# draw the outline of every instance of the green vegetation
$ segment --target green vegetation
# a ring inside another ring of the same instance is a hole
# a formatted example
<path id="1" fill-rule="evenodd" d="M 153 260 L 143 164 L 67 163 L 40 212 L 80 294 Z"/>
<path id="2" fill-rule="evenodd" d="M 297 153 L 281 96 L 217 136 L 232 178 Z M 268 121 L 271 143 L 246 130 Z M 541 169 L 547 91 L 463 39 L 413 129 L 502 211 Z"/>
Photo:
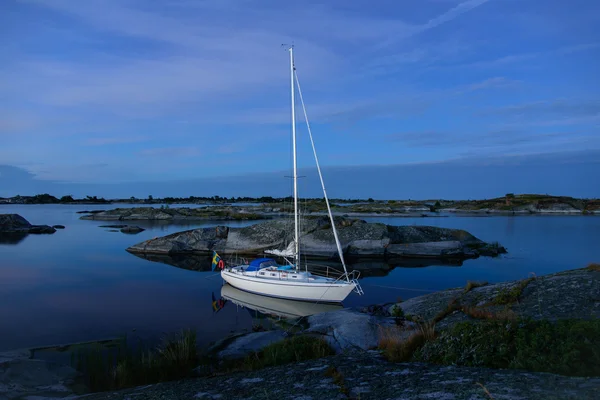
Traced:
<path id="1" fill-rule="evenodd" d="M 280 342 L 274 343 L 257 352 L 253 353 L 242 360 L 235 360 L 226 368 L 236 370 L 255 370 L 273 366 L 305 361 L 311 359 L 320 358 L 335 354 L 325 340 L 309 336 L 293 336 Z"/>
<path id="2" fill-rule="evenodd" d="M 200 356 L 197 349 L 195 331 L 187 330 L 171 338 L 166 338 L 162 344 L 154 348 L 148 348 L 141 342 L 134 344 L 128 342 L 126 336 L 115 347 L 106 347 L 99 345 L 89 348 L 82 348 L 72 354 L 72 365 L 79 371 L 83 373 L 85 384 L 93 391 L 99 391 L 116 389 L 183 378 L 191 376 L 192 369 L 197 366 Z"/>
<path id="3" fill-rule="evenodd" d="M 402 307 L 397 304 L 396 304 L 391 307 L 391 316 L 395 318 L 403 318 L 404 316 L 404 312 L 402 308 Z"/>
<path id="4" fill-rule="evenodd" d="M 517 316 L 511 309 L 507 307 L 503 310 L 493 311 L 488 308 L 466 305 L 461 304 L 460 300 L 462 295 L 467 293 L 474 288 L 487 285 L 487 282 L 478 282 L 468 281 L 463 293 L 449 301 L 448 305 L 443 309 L 429 321 L 424 321 L 422 317 L 409 315 L 409 316 L 400 315 L 395 317 L 416 323 L 418 328 L 415 332 L 410 333 L 410 336 L 406 337 L 409 332 L 403 331 L 403 327 L 399 326 L 380 328 L 378 348 L 383 351 L 384 356 L 390 361 L 395 362 L 403 362 L 411 360 L 414 354 L 427 343 L 436 339 L 437 336 L 435 328 L 436 324 L 455 312 L 459 311 L 472 318 L 478 320 L 486 320 L 506 322 L 516 320 Z M 391 311 L 392 316 L 395 316 L 396 309 L 400 308 L 397 304 Z"/>
<path id="5" fill-rule="evenodd" d="M 564 320 L 556 322 L 545 321 L 519 320 L 510 322 L 493 320 L 477 323 L 459 323 L 440 335 L 436 340 L 427 342 L 414 353 L 411 360 L 453 365 L 474 366 L 480 367 L 521 369 L 538 372 L 547 372 L 573 376 L 600 376 L 600 320 Z"/>
<path id="6" fill-rule="evenodd" d="M 521 281 L 517 284 L 511 288 L 503 288 L 496 296 L 493 301 L 494 304 L 499 305 L 505 305 L 512 304 L 518 302 L 521 296 L 524 289 L 528 286 L 530 282 L 536 278 L 530 277 L 532 278 L 525 279 Z"/>
<path id="7" fill-rule="evenodd" d="M 242 359 L 230 360 L 219 363 L 215 357 L 199 353 L 196 342 L 196 331 L 186 330 L 179 334 L 165 339 L 161 345 L 154 347 L 147 346 L 141 341 L 133 343 L 125 337 L 110 346 L 95 345 L 81 348 L 73 352 L 71 362 L 74 368 L 83 373 L 84 382 L 91 391 L 103 391 L 173 380 L 177 380 L 191 377 L 195 368 L 199 366 L 210 373 L 223 373 L 237 371 L 247 371 L 323 357 L 335 354 L 329 345 L 323 339 L 306 336 L 294 336 L 268 346 Z"/>

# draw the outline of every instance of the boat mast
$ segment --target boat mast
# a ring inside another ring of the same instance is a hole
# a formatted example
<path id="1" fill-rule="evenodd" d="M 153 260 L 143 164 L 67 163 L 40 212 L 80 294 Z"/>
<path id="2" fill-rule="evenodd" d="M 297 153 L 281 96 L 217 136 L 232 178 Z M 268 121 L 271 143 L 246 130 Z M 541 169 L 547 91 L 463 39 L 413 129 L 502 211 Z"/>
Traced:
<path id="1" fill-rule="evenodd" d="M 296 270 L 298 270 L 300 261 L 299 240 L 299 226 L 298 203 L 297 174 L 296 126 L 295 115 L 295 96 L 294 89 L 295 83 L 294 70 L 295 70 L 293 54 L 293 45 L 289 46 L 290 60 L 291 88 L 292 126 L 293 148 L 293 180 L 294 202 L 294 212 L 295 234 L 295 264 Z"/>

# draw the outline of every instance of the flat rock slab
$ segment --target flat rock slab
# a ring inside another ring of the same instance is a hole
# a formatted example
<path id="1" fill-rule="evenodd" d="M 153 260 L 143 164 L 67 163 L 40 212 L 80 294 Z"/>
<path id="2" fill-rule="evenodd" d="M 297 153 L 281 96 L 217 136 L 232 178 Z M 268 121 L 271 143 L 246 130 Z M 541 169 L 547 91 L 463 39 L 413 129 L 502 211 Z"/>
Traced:
<path id="1" fill-rule="evenodd" d="M 44 360 L 28 359 L 20 357 L 8 360 L 9 357 L 0 358 L 0 400 L 9 399 L 31 399 L 64 398 L 73 394 L 72 387 L 78 375 L 77 371 L 68 366 L 45 361 Z"/>
<path id="2" fill-rule="evenodd" d="M 378 343 L 379 326 L 387 321 L 350 309 L 342 310 L 311 315 L 308 319 L 309 327 L 306 332 L 322 334 L 336 350 L 352 348 L 358 348 L 363 350 L 367 350 L 376 347 Z"/>
<path id="3" fill-rule="evenodd" d="M 461 304 L 468 306 L 477 307 L 485 306 L 492 311 L 498 311 L 508 307 L 519 316 L 540 319 L 558 320 L 563 319 L 589 319 L 600 318 L 600 272 L 583 268 L 537 277 L 531 277 L 521 291 L 521 295 L 513 302 L 508 304 L 494 305 L 495 300 L 500 294 L 516 290 L 524 281 L 514 281 L 488 285 L 476 288 L 465 294 L 464 288 L 451 289 L 413 298 L 398 304 L 403 310 L 405 315 L 421 316 L 426 320 L 430 320 L 447 307 L 454 298 Z M 439 329 L 455 323 L 471 319 L 460 311 L 456 311 L 448 316 L 438 324 Z"/>
<path id="4" fill-rule="evenodd" d="M 249 333 L 245 335 L 236 338 L 222 350 L 217 354 L 221 358 L 241 358 L 251 353 L 256 352 L 271 344 L 281 341 L 285 338 L 284 331 L 279 330 Z"/>
<path id="5" fill-rule="evenodd" d="M 222 400 L 239 399 L 315 400 L 326 399 L 398 399 L 413 400 L 434 399 L 457 400 L 490 400 L 480 384 L 486 388 L 494 399 L 526 399 L 530 400 L 569 399 L 596 399 L 600 397 L 600 378 L 567 377 L 543 373 L 528 373 L 512 370 L 498 370 L 464 367 L 449 367 L 416 363 L 390 363 L 380 358 L 376 352 L 357 352 L 350 354 L 343 354 L 302 363 L 279 366 L 257 371 L 207 378 L 203 378 L 158 384 L 112 392 L 100 393 L 77 397 L 77 399 L 97 400 L 104 399 L 122 400 L 129 399 L 218 399 Z M 330 368 L 336 368 L 340 375 L 338 379 L 333 379 Z"/>

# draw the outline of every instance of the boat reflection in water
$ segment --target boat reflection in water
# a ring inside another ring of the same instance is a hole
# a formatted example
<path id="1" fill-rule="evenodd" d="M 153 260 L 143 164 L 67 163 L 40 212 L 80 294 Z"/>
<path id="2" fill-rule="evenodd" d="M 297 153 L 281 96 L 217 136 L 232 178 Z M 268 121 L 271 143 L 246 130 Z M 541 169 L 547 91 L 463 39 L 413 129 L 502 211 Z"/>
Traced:
<path id="1" fill-rule="evenodd" d="M 328 304 L 275 298 L 251 293 L 238 289 L 228 284 L 224 284 L 221 289 L 221 297 L 237 305 L 272 317 L 288 319 L 295 319 L 324 312 L 340 310 L 344 306 L 340 303 Z"/>

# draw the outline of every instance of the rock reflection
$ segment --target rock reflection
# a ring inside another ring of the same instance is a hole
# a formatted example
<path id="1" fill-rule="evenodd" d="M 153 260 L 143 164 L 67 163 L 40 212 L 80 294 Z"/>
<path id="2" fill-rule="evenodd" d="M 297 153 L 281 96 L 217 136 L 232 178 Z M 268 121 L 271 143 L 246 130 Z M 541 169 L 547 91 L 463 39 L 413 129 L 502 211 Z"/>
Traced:
<path id="1" fill-rule="evenodd" d="M 361 278 L 368 277 L 387 276 L 394 268 L 421 268 L 431 266 L 448 266 L 459 267 L 463 265 L 463 260 L 441 259 L 430 258 L 426 259 L 401 258 L 384 260 L 380 259 L 366 259 L 348 259 L 347 265 L 349 271 L 354 270 L 360 271 Z M 138 257 L 151 261 L 166 264 L 188 270 L 208 272 L 212 270 L 212 260 L 210 256 L 203 254 L 179 254 L 175 255 L 130 253 Z M 327 266 L 339 270 L 343 269 L 340 263 L 332 260 L 310 260 L 310 262 L 320 266 Z"/>
<path id="2" fill-rule="evenodd" d="M 28 233 L 20 232 L 16 233 L 0 233 L 0 244 L 16 245 L 17 244 L 24 240 L 28 235 Z"/>

